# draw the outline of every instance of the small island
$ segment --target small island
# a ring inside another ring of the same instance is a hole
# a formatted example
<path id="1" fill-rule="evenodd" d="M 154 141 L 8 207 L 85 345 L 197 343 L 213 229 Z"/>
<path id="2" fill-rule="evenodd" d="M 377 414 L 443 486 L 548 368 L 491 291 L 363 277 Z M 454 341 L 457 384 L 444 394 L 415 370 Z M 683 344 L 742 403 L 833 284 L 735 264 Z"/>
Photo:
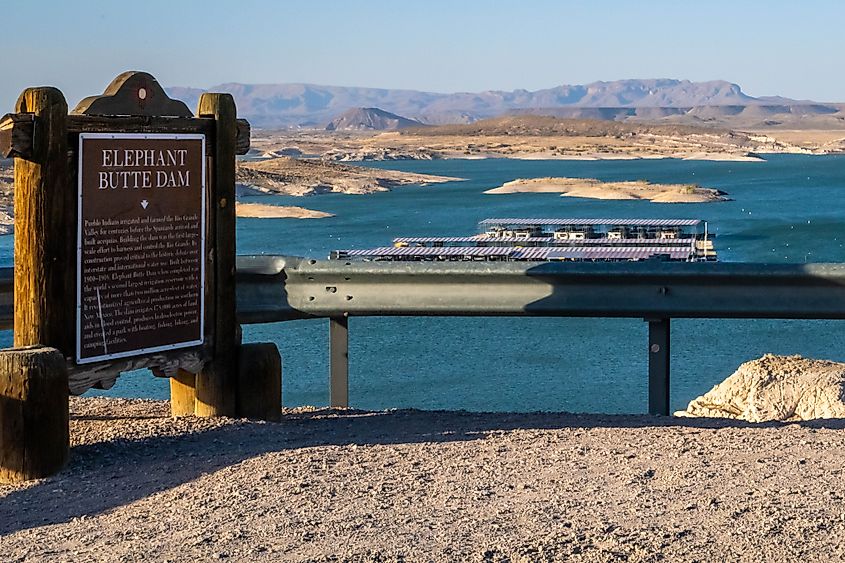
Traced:
<path id="1" fill-rule="evenodd" d="M 485 194 L 536 193 L 558 193 L 562 196 L 612 200 L 646 200 L 658 203 L 703 203 L 727 201 L 726 193 L 716 189 L 704 188 L 694 184 L 656 184 L 644 180 L 617 182 L 604 182 L 591 178 L 545 177 L 543 178 L 517 179 L 506 183 L 499 187 L 485 191 Z"/>
<path id="2" fill-rule="evenodd" d="M 244 218 L 286 218 L 309 219 L 333 217 L 333 214 L 296 206 L 281 206 L 258 203 L 248 203 L 236 202 L 236 216 Z"/>

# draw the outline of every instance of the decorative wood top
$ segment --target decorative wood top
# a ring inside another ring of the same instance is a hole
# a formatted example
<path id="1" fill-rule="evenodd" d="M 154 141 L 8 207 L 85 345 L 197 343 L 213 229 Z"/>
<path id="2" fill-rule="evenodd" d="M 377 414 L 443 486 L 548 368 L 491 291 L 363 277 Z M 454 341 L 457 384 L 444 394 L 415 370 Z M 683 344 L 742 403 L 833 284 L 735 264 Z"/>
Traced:
<path id="1" fill-rule="evenodd" d="M 190 117 L 194 115 L 184 102 L 170 98 L 154 77 L 148 73 L 139 71 L 128 71 L 121 74 L 112 81 L 101 96 L 89 96 L 82 100 L 70 114 L 106 116 L 149 116 Z"/>

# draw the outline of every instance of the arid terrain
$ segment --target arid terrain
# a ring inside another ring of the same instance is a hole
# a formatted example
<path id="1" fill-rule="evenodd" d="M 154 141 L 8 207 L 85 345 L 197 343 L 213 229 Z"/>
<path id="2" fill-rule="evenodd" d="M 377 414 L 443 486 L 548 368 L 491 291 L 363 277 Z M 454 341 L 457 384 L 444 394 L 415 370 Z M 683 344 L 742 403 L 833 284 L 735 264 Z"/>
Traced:
<path id="1" fill-rule="evenodd" d="M 282 194 L 299 196 L 329 193 L 365 194 L 386 191 L 406 185 L 425 185 L 461 180 L 454 178 L 357 166 L 336 161 L 431 159 L 474 159 L 487 158 L 595 160 L 676 158 L 694 160 L 722 160 L 742 162 L 763 162 L 767 154 L 829 154 L 845 152 L 845 130 L 832 128 L 823 130 L 772 127 L 744 132 L 719 127 L 571 119 L 531 115 L 520 115 L 486 119 L 469 124 L 403 128 L 398 131 L 257 130 L 253 132 L 251 155 L 237 164 L 238 195 Z M 13 220 L 12 199 L 12 160 L 0 160 L 0 233 L 11 233 Z M 241 216 L 310 218 L 319 216 L 319 212 L 289 206 L 259 211 L 257 207 L 239 206 Z M 614 190 L 619 197 L 657 200 L 641 191 Z M 718 201 L 701 191 L 682 201 Z M 608 190 L 587 190 L 601 197 L 609 196 Z M 582 185 L 578 193 L 585 193 Z"/>
<path id="2" fill-rule="evenodd" d="M 706 160 L 762 161 L 768 153 L 824 154 L 840 150 L 845 131 L 832 131 L 824 138 L 813 132 L 771 133 L 767 130 L 747 133 L 721 128 L 680 125 L 659 125 L 521 115 L 488 119 L 465 125 L 449 125 L 384 132 L 268 131 L 256 133 L 252 143 L 254 155 L 299 154 L 339 161 L 460 158 L 580 159 L 680 158 Z"/>
<path id="3" fill-rule="evenodd" d="M 604 182 L 590 178 L 545 177 L 541 178 L 518 179 L 506 183 L 499 187 L 487 190 L 486 194 L 534 193 L 559 193 L 563 196 L 597 199 L 620 200 L 646 200 L 659 203 L 704 203 L 724 201 L 728 199 L 723 191 L 690 184 L 657 184 L 646 181 Z"/>
<path id="4" fill-rule="evenodd" d="M 743 562 L 841 561 L 845 556 L 845 502 L 842 490 L 845 426 L 842 421 L 753 424 L 728 420 L 635 416 L 397 411 L 382 412 L 287 410 L 280 424 L 228 419 L 170 418 L 167 402 L 87 398 L 71 398 L 71 465 L 54 477 L 18 486 L 0 485 L 0 543 L 3 562 L 251 561 L 374 562 L 724 561 Z"/>

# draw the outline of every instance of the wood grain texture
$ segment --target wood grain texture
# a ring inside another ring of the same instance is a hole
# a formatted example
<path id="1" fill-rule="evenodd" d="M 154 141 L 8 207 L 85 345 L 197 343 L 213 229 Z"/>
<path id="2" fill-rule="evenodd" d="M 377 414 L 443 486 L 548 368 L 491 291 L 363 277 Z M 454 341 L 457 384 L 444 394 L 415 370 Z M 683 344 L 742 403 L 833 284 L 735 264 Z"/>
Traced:
<path id="1" fill-rule="evenodd" d="M 184 102 L 170 98 L 154 77 L 148 73 L 140 71 L 126 71 L 118 76 L 111 82 L 102 95 L 86 97 L 73 110 L 73 114 L 98 115 L 159 116 L 175 116 L 188 117 L 192 116 L 191 111 Z"/>
<path id="2" fill-rule="evenodd" d="M 0 350 L 0 482 L 17 482 L 49 476 L 62 468 L 67 461 L 69 446 L 68 401 L 68 387 L 65 359 L 57 349 L 40 346 Z"/>
<path id="3" fill-rule="evenodd" d="M 74 351 L 76 270 L 75 265 L 76 217 L 76 192 L 68 175 L 67 105 L 61 92 L 54 88 L 29 88 L 20 95 L 16 108 L 17 113 L 32 113 L 36 117 L 32 160 L 16 159 L 14 200 L 16 220 L 15 234 L 14 309 L 14 345 L 18 347 L 39 344 L 57 348 L 66 356 L 72 356 Z"/>
<path id="4" fill-rule="evenodd" d="M 93 116 L 72 114 L 67 117 L 68 145 L 72 151 L 78 146 L 78 134 L 82 132 L 130 133 L 194 133 L 206 135 L 206 146 L 209 156 L 214 144 L 215 121 L 211 118 L 143 116 Z M 0 118 L 0 158 L 17 157 L 27 159 L 32 158 L 35 115 L 28 113 L 9 113 Z M 249 151 L 251 130 L 250 124 L 245 119 L 237 119 L 236 154 L 243 155 Z"/>
<path id="5" fill-rule="evenodd" d="M 237 403 L 237 416 L 247 418 L 277 422 L 281 419 L 282 385 L 282 361 L 277 346 L 273 343 L 248 343 L 241 346 L 239 357 Z"/>
<path id="6" fill-rule="evenodd" d="M 193 373 L 198 373 L 203 367 L 208 358 L 200 349 L 187 349 L 119 359 L 93 364 L 74 365 L 71 361 L 68 366 L 69 378 L 69 389 L 71 394 L 78 395 L 92 388 L 103 389 L 109 389 L 113 386 L 120 374 L 130 371 L 141 369 L 151 369 L 157 377 L 173 377 L 180 369 Z"/>
<path id="7" fill-rule="evenodd" d="M 171 415 L 175 417 L 186 416 L 191 416 L 195 414 L 196 392 L 196 374 L 180 369 L 174 376 L 170 377 L 170 393 Z"/>
<path id="8" fill-rule="evenodd" d="M 32 157 L 32 148 L 34 125 L 34 115 L 13 113 L 14 114 L 6 114 L 0 121 L 0 157 L 4 158 L 17 157 L 26 159 Z"/>
<path id="9" fill-rule="evenodd" d="M 240 155 L 245 155 L 249 151 L 251 142 L 251 125 L 246 119 L 236 119 L 237 129 L 235 154 Z"/>
<path id="10" fill-rule="evenodd" d="M 202 416 L 235 416 L 236 410 L 238 352 L 235 289 L 235 157 L 237 130 L 235 104 L 231 95 L 206 93 L 200 97 L 197 113 L 198 117 L 210 117 L 215 119 L 215 148 L 208 167 L 209 177 L 208 238 L 209 266 L 206 271 L 208 279 L 206 289 L 206 339 L 213 352 L 213 358 L 196 377 L 196 414 Z"/>

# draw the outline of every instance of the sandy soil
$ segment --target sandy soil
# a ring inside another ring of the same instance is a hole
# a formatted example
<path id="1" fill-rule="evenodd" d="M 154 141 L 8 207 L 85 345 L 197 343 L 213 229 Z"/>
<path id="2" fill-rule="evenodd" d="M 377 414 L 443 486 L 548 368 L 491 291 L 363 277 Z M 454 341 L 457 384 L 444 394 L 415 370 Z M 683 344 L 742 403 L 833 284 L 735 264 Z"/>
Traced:
<path id="1" fill-rule="evenodd" d="M 542 178 L 519 179 L 506 183 L 499 187 L 484 191 L 487 194 L 534 193 L 561 193 L 562 196 L 614 200 L 647 200 L 660 203 L 701 203 L 727 201 L 724 192 L 691 184 L 655 184 L 645 181 L 613 182 L 603 182 L 596 179 L 586 178 L 546 177 Z"/>
<path id="2" fill-rule="evenodd" d="M 22 486 L 0 486 L 0 543 L 4 562 L 37 561 L 423 561 L 727 561 L 737 562 L 838 561 L 845 557 L 845 503 L 842 490 L 845 421 L 753 425 L 736 421 L 628 416 L 397 411 L 379 412 L 288 411 L 279 425 L 232 420 L 169 419 L 166 402 L 72 398 L 72 463 L 59 476 Z"/>
<path id="3" fill-rule="evenodd" d="M 253 218 L 288 218 L 307 219 L 333 217 L 333 214 L 296 206 L 280 206 L 256 203 L 248 203 L 236 202 L 236 213 L 238 217 Z"/>

